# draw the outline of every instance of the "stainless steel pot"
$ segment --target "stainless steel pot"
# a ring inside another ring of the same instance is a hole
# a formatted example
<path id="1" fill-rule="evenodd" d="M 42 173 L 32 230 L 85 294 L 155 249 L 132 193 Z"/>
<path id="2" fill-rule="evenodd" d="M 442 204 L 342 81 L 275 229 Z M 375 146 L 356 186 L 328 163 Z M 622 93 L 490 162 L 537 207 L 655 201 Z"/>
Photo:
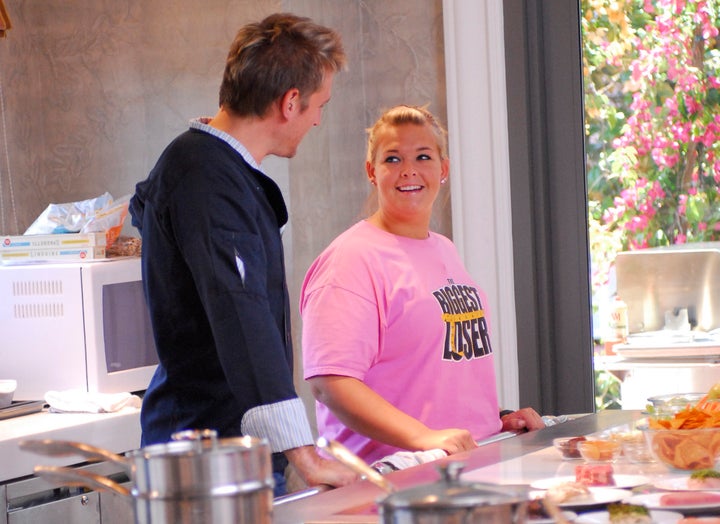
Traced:
<path id="1" fill-rule="evenodd" d="M 464 464 L 457 462 L 447 462 L 438 466 L 441 476 L 440 482 L 416 486 L 389 495 L 379 502 L 381 524 L 495 524 L 526 523 L 528 501 L 526 490 L 520 490 L 488 484 L 468 483 L 460 481 L 459 476 Z"/>
<path id="2" fill-rule="evenodd" d="M 173 441 L 149 446 L 130 452 L 124 457 L 88 445 L 61 441 L 25 441 L 20 444 L 21 448 L 49 455 L 79 454 L 91 459 L 109 460 L 126 466 L 131 482 L 130 490 L 108 479 L 70 468 L 39 466 L 35 468 L 36 474 L 53 481 L 71 485 L 83 485 L 92 489 L 113 491 L 131 500 L 134 506 L 135 521 L 139 524 L 178 523 L 213 523 L 270 524 L 272 520 L 273 481 L 270 450 L 267 440 L 248 437 L 217 439 L 213 430 L 183 432 L 173 435 Z"/>
<path id="3" fill-rule="evenodd" d="M 390 494 L 377 501 L 380 512 L 380 522 L 384 524 L 518 524 L 526 522 L 529 497 L 527 489 L 499 485 L 462 482 L 459 477 L 463 467 L 462 463 L 455 461 L 447 461 L 439 464 L 438 469 L 441 475 L 440 481 L 400 490 L 386 478 L 382 476 L 356 455 L 341 444 L 321 438 L 317 441 L 318 446 Z"/>

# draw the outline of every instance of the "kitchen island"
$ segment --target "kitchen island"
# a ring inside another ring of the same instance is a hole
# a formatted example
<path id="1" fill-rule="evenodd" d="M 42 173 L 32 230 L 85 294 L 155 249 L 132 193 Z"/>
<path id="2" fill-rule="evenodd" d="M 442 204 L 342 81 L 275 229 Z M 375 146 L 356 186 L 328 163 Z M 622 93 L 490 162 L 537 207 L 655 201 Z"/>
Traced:
<path id="1" fill-rule="evenodd" d="M 536 431 L 497 441 L 460 454 L 434 462 L 391 473 L 386 477 L 400 490 L 421 484 L 433 483 L 439 481 L 438 464 L 451 460 L 463 462 L 464 466 L 461 480 L 510 485 L 527 485 L 539 480 L 554 477 L 574 475 L 574 465 L 580 462 L 563 460 L 558 451 L 552 447 L 552 440 L 557 437 L 587 435 L 613 429 L 620 431 L 631 429 L 644 416 L 638 411 L 609 410 L 576 418 L 567 422 Z M 369 524 L 378 522 L 377 508 L 375 502 L 388 494 L 366 480 L 355 484 L 275 506 L 273 523 L 278 524 Z M 668 474 L 667 468 L 657 463 L 633 464 L 619 462 L 614 465 L 616 473 L 655 476 Z"/>
<path id="2" fill-rule="evenodd" d="M 0 483 L 32 475 L 34 466 L 38 464 L 55 465 L 73 465 L 87 460 L 79 456 L 70 456 L 55 458 L 44 457 L 19 449 L 19 443 L 24 440 L 41 440 L 46 439 L 79 442 L 108 450 L 117 453 L 121 453 L 138 448 L 140 444 L 140 410 L 136 408 L 126 408 L 116 413 L 49 413 L 47 408 L 40 412 L 12 418 L 0 421 Z"/>
<path id="3" fill-rule="evenodd" d="M 140 447 L 140 409 L 127 408 L 115 413 L 49 413 L 45 407 L 41 412 L 0 420 L 0 524 L 73 523 L 127 524 L 133 521 L 131 503 L 112 493 L 87 492 L 78 488 L 58 488 L 56 484 L 33 476 L 33 469 L 36 465 L 65 466 L 83 464 L 87 458 L 77 455 L 54 457 L 43 456 L 20 449 L 19 443 L 24 440 L 46 440 L 80 442 L 121 454 Z M 105 462 L 81 466 L 88 471 L 103 476 L 116 476 L 116 480 L 122 483 L 125 476 L 121 466 Z"/>

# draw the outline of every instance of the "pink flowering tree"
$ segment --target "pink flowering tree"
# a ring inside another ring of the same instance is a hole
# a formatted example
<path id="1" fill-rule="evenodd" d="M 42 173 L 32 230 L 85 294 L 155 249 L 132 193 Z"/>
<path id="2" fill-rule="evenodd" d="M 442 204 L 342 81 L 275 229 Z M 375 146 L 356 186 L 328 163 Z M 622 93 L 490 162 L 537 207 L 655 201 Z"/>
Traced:
<path id="1" fill-rule="evenodd" d="M 594 290 L 606 284 L 609 270 L 618 251 L 720 239 L 720 46 L 718 36 L 720 24 L 720 0 L 582 0 L 583 53 L 590 235 Z"/>

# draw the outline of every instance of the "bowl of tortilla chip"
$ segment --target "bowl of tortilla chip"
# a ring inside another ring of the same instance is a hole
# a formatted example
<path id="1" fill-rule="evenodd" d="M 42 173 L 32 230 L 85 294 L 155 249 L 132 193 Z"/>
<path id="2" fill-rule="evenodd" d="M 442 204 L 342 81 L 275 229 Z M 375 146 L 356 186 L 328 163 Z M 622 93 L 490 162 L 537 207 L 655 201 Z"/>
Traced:
<path id="1" fill-rule="evenodd" d="M 655 458 L 671 468 L 679 470 L 713 469 L 720 458 L 720 410 L 688 407 L 671 416 L 665 417 L 649 418 L 647 427 L 643 431 L 648 447 Z"/>

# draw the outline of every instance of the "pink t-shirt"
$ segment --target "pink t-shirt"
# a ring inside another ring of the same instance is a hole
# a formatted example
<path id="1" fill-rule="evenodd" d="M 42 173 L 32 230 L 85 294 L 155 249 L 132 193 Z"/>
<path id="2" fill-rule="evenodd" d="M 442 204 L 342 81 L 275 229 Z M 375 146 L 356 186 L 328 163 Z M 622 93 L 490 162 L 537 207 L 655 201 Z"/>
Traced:
<path id="1" fill-rule="evenodd" d="M 434 233 L 422 240 L 392 235 L 362 220 L 342 234 L 316 259 L 307 273 L 301 293 L 300 308 L 303 321 L 302 344 L 305 379 L 320 375 L 350 376 L 362 381 L 396 407 L 434 429 L 467 428 L 477 440 L 500 431 L 493 353 L 488 332 L 485 296 L 466 271 L 452 242 L 444 236 Z M 316 403 L 319 435 L 340 442 L 370 463 L 400 450 L 372 440 L 348 429 L 322 403 Z"/>

